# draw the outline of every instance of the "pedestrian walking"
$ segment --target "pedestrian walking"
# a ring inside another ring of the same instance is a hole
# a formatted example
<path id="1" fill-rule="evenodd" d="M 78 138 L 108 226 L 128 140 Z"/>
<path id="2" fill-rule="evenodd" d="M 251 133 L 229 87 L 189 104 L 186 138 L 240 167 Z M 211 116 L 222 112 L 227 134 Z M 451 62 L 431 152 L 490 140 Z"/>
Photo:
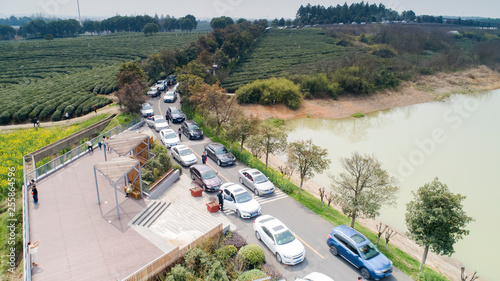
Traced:
<path id="1" fill-rule="evenodd" d="M 95 104 L 93 105 L 93 109 L 95 113 L 96 115 L 97 113 L 97 105 Z"/>
<path id="2" fill-rule="evenodd" d="M 38 192 L 37 190 L 36 185 L 37 184 L 33 183 L 32 188 L 32 192 L 33 200 L 34 204 L 37 204 L 38 202 Z"/>
<path id="3" fill-rule="evenodd" d="M 204 151 L 201 157 L 203 165 L 204 164 L 206 164 L 207 158 L 207 156 L 206 151 Z"/>
<path id="4" fill-rule="evenodd" d="M 178 129 L 178 134 L 179 140 L 181 140 L 182 132 L 181 128 Z"/>
<path id="5" fill-rule="evenodd" d="M 37 117 L 34 117 L 32 120 L 32 122 L 34 126 L 35 128 L 36 126 L 38 121 Z"/>
<path id="6" fill-rule="evenodd" d="M 69 120 L 69 114 L 67 111 L 65 114 L 65 119 L 68 120 Z"/>
<path id="7" fill-rule="evenodd" d="M 31 260 L 33 265 L 36 266 L 40 265 L 36 263 L 38 252 L 38 248 L 40 241 L 41 240 L 38 240 L 32 244 L 29 242 L 28 241 L 29 252 L 31 256 Z"/>
<path id="8" fill-rule="evenodd" d="M 98 146 L 101 151 L 102 149 L 102 142 L 100 141 L 98 141 Z"/>
<path id="9" fill-rule="evenodd" d="M 219 205 L 220 212 L 221 211 L 223 211 L 223 194 L 221 189 L 220 189 L 218 194 L 217 194 Z"/>

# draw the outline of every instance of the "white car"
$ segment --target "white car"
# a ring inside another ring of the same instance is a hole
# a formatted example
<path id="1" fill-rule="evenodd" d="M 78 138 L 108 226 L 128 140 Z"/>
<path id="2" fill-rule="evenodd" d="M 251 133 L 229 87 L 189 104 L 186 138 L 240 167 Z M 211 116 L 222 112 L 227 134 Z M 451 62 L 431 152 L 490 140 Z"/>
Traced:
<path id="1" fill-rule="evenodd" d="M 165 102 L 169 102 L 172 103 L 176 101 L 177 98 L 176 93 L 175 91 L 170 90 L 166 92 L 163 98 L 164 103 Z"/>
<path id="2" fill-rule="evenodd" d="M 256 169 L 246 168 L 239 170 L 238 175 L 240 184 L 247 186 L 251 190 L 257 195 L 261 195 L 270 194 L 275 191 L 275 187 L 273 183 L 263 173 Z"/>
<path id="3" fill-rule="evenodd" d="M 232 210 L 236 213 L 238 217 L 245 218 L 249 218 L 257 216 L 261 214 L 261 206 L 241 185 L 233 183 L 226 183 L 221 186 L 221 190 L 223 191 L 223 196 L 224 200 L 223 207 Z"/>
<path id="4" fill-rule="evenodd" d="M 161 142 L 168 148 L 170 148 L 173 146 L 179 145 L 180 144 L 180 140 L 177 134 L 171 129 L 164 129 L 159 132 Z"/>
<path id="5" fill-rule="evenodd" d="M 162 130 L 165 129 L 169 129 L 169 126 L 165 118 L 160 115 L 155 115 L 155 116 L 148 118 L 146 121 L 149 126 L 149 127 L 153 127 L 157 132 Z"/>
<path id="6" fill-rule="evenodd" d="M 155 97 L 159 95 L 160 93 L 160 92 L 156 86 L 157 85 L 153 86 L 148 90 L 147 95 L 151 97 Z"/>
<path id="7" fill-rule="evenodd" d="M 305 259 L 305 249 L 303 245 L 287 227 L 279 220 L 269 215 L 262 215 L 254 221 L 253 228 L 257 239 L 262 241 L 276 256 L 277 261 L 284 264 L 293 265 L 300 263 Z"/>
<path id="8" fill-rule="evenodd" d="M 197 158 L 190 148 L 185 145 L 178 145 L 171 148 L 171 153 L 173 158 L 179 162 L 182 166 L 190 166 L 196 164 L 197 164 Z"/>
<path id="9" fill-rule="evenodd" d="M 295 281 L 334 281 L 333 279 L 324 274 L 316 272 L 313 272 L 302 278 L 296 278 Z"/>
<path id="10" fill-rule="evenodd" d="M 148 103 L 145 103 L 141 105 L 141 115 L 144 117 L 149 117 L 154 115 L 154 111 L 152 105 Z"/>
<path id="11" fill-rule="evenodd" d="M 161 91 L 165 90 L 165 85 L 166 87 L 165 80 L 160 80 L 158 81 L 157 81 L 156 85 L 157 89 Z"/>

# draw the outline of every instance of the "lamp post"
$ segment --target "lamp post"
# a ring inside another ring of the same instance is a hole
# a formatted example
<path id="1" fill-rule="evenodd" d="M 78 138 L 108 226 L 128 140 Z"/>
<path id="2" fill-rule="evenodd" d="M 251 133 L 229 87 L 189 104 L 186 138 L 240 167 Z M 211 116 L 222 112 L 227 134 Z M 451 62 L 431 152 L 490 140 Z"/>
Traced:
<path id="1" fill-rule="evenodd" d="M 23 65 L 20 66 L 20 67 L 22 71 L 25 85 L 25 88 L 27 88 L 27 85 L 25 76 L 24 69 Z"/>

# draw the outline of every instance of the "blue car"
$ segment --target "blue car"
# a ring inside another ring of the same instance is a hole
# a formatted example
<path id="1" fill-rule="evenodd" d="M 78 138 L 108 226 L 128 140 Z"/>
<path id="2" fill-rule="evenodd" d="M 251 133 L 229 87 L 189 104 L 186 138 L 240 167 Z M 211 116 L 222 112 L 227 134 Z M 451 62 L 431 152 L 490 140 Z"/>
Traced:
<path id="1" fill-rule="evenodd" d="M 356 267 L 360 269 L 360 273 L 362 277 L 368 280 L 369 279 L 379 280 L 390 275 L 393 269 L 393 264 L 386 256 L 379 252 L 376 246 L 368 239 L 360 233 L 349 227 L 344 225 L 336 226 L 328 236 L 327 243 L 330 248 L 330 252 L 335 256 L 340 255 Z"/>

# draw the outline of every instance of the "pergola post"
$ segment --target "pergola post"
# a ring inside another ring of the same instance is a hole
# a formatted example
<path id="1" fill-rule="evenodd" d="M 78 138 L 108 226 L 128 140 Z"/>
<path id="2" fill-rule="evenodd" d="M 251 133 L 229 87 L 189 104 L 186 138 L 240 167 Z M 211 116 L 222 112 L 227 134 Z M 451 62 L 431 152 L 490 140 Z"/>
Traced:
<path id="1" fill-rule="evenodd" d="M 108 148 L 106 144 L 104 144 L 104 158 L 106 162 L 107 160 L 107 156 L 106 153 L 107 155 L 106 151 Z M 104 140 L 103 141 L 104 143 Z"/>
<path id="2" fill-rule="evenodd" d="M 117 195 L 117 190 L 116 183 L 114 183 L 115 198 L 116 202 L 116 206 L 118 217 L 118 219 L 120 219 L 120 215 L 118 202 Z"/>
<path id="3" fill-rule="evenodd" d="M 142 181 L 141 170 L 142 170 L 140 166 L 140 161 L 139 164 L 139 179 L 140 185 L 141 197 L 142 199 L 143 193 Z M 149 158 L 149 155 L 148 156 Z"/>
<path id="4" fill-rule="evenodd" d="M 96 174 L 96 169 L 94 165 L 94 173 L 95 181 L 97 196 L 98 200 L 98 204 L 100 204 L 100 199 L 98 190 L 98 186 Z"/>

